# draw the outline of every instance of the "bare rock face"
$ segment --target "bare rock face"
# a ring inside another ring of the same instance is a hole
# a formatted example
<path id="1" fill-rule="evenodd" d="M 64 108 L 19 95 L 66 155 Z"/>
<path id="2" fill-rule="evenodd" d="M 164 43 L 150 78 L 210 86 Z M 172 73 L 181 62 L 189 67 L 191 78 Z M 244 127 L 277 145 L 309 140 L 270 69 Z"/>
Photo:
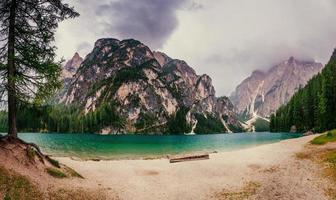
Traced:
<path id="1" fill-rule="evenodd" d="M 282 105 L 287 103 L 295 92 L 301 87 L 303 87 L 311 78 L 322 70 L 323 64 L 309 61 L 300 61 L 292 57 L 287 60 L 273 67 L 267 71 L 254 71 L 251 76 L 244 80 L 236 89 L 232 94 L 230 98 L 233 103 L 236 107 L 240 115 L 248 119 L 256 115 L 267 118 L 273 113 Z"/>
<path id="2" fill-rule="evenodd" d="M 156 60 L 159 62 L 160 66 L 163 66 L 169 62 L 173 60 L 173 59 L 168 56 L 164 53 L 156 51 L 153 51 L 153 54 Z"/>
<path id="3" fill-rule="evenodd" d="M 102 127 L 104 134 L 108 130 L 125 133 L 134 132 L 146 132 L 161 133 L 167 130 L 168 122 L 175 118 L 181 110 L 187 110 L 183 117 L 192 129 L 201 130 L 212 130 L 198 127 L 197 122 L 200 116 L 215 118 L 220 124 L 216 130 L 219 132 L 228 132 L 231 128 L 235 131 L 240 131 L 242 127 L 236 117 L 233 106 L 228 98 L 216 98 L 214 88 L 210 77 L 206 75 L 197 75 L 195 71 L 183 61 L 170 58 L 166 54 L 159 52 L 153 52 L 146 46 L 140 42 L 132 39 L 119 41 L 119 40 L 107 38 L 98 40 L 95 44 L 92 52 L 86 56 L 85 60 L 81 64 L 75 75 L 70 85 L 62 102 L 66 104 L 73 104 L 79 106 L 85 115 L 98 109 L 104 104 L 112 104 L 116 109 L 116 113 L 126 120 L 122 127 Z"/>
<path id="4" fill-rule="evenodd" d="M 62 67 L 61 76 L 61 81 L 63 82 L 63 86 L 60 90 L 56 96 L 56 99 L 60 100 L 64 99 L 67 91 L 70 85 L 70 84 L 73 80 L 75 74 L 79 68 L 82 62 L 83 62 L 83 58 L 76 52 L 72 58 L 66 62 L 66 64 Z"/>
<path id="5" fill-rule="evenodd" d="M 62 75 L 61 73 L 62 79 L 72 78 L 80 66 L 83 61 L 83 58 L 76 52 L 72 58 L 68 61 L 67 62 L 62 69 Z"/>

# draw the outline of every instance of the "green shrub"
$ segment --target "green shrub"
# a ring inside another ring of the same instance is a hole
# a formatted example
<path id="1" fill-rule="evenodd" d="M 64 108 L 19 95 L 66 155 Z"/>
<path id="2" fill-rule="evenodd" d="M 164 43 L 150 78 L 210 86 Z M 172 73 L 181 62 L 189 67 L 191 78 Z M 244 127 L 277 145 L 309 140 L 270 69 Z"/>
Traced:
<path id="1" fill-rule="evenodd" d="M 36 153 L 34 149 L 29 147 L 27 150 L 27 155 L 30 160 L 34 160 Z"/>
<path id="2" fill-rule="evenodd" d="M 331 152 L 327 154 L 327 156 L 326 161 L 332 165 L 332 167 L 334 167 L 335 169 L 336 165 L 336 152 Z"/>
<path id="3" fill-rule="evenodd" d="M 66 174 L 59 170 L 54 168 L 47 168 L 46 170 L 48 174 L 56 178 L 63 178 L 67 177 Z"/>
<path id="4" fill-rule="evenodd" d="M 331 131 L 328 131 L 327 136 L 329 138 L 333 136 Z"/>
<path id="5" fill-rule="evenodd" d="M 328 132 L 328 133 L 322 135 L 315 138 L 311 141 L 311 144 L 317 145 L 321 145 L 325 144 L 329 142 L 336 142 L 336 128 L 335 130 L 329 131 Z"/>
<path id="6" fill-rule="evenodd" d="M 67 172 L 71 177 L 75 177 L 83 179 L 85 178 L 73 169 L 69 167 L 65 167 L 65 169 Z"/>
<path id="7" fill-rule="evenodd" d="M 53 159 L 48 156 L 46 156 L 47 160 L 55 167 L 60 168 L 60 164 L 57 160 Z"/>

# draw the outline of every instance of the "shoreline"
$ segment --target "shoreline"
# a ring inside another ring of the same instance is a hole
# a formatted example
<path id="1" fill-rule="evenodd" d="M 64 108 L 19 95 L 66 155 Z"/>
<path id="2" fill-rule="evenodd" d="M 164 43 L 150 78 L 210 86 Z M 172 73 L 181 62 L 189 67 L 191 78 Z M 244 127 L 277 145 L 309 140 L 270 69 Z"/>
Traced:
<path id="1" fill-rule="evenodd" d="M 208 155 L 217 154 L 231 152 L 253 148 L 262 146 L 267 145 L 275 144 L 284 141 L 290 140 L 297 139 L 297 138 L 289 138 L 290 139 L 285 139 L 283 140 L 264 143 L 245 146 L 233 147 L 229 149 L 220 149 L 205 151 L 191 151 L 187 153 L 185 152 L 178 153 L 174 154 L 154 155 L 143 156 L 137 155 L 133 158 L 131 154 L 129 157 L 125 157 L 117 158 L 118 157 L 110 158 L 106 158 L 98 157 L 100 156 L 90 158 L 73 156 L 55 156 L 51 154 L 45 154 L 51 157 L 56 159 L 61 158 L 69 158 L 72 160 L 85 162 L 86 161 L 97 161 L 95 162 L 104 161 L 115 161 L 128 160 L 132 161 L 141 160 L 163 160 L 171 158 L 169 157 L 184 156 L 192 156 L 202 154 L 210 154 Z M 320 134 L 314 134 L 317 138 Z M 305 136 L 300 136 L 299 138 L 303 137 Z"/>
<path id="2" fill-rule="evenodd" d="M 258 194 L 253 194 L 266 199 L 271 199 L 279 194 L 282 198 L 293 199 L 314 199 L 325 196 L 323 190 L 316 185 L 320 181 L 311 173 L 317 171 L 317 166 L 311 162 L 305 161 L 298 162 L 295 157 L 296 153 L 302 151 L 308 142 L 319 135 L 316 134 L 311 136 L 289 139 L 270 144 L 261 145 L 254 147 L 227 152 L 221 152 L 210 154 L 210 160 L 192 161 L 170 164 L 168 159 L 140 160 L 104 160 L 98 162 L 94 161 L 78 161 L 72 160 L 68 157 L 55 157 L 62 163 L 74 169 L 85 177 L 86 184 L 93 188 L 106 188 L 107 194 L 112 196 L 116 194 L 122 199 L 220 199 L 217 195 L 225 195 L 229 192 L 242 190 L 247 186 L 254 186 L 258 188 Z M 298 194 L 301 198 L 296 198 Z"/>
<path id="3" fill-rule="evenodd" d="M 67 152 L 63 151 L 48 149 L 50 147 L 46 147 L 46 149 L 41 149 L 45 154 L 51 157 L 57 158 L 66 158 L 68 157 L 74 160 L 81 161 L 87 161 L 91 160 L 95 161 L 112 160 L 148 160 L 163 159 L 171 157 L 182 156 L 192 156 L 200 154 L 212 154 L 216 153 L 229 152 L 256 147 L 269 144 L 273 144 L 281 141 L 295 138 L 302 137 L 300 134 L 292 134 L 297 136 L 292 136 L 286 139 L 280 137 L 269 140 L 257 142 L 258 141 L 253 142 L 253 136 L 251 137 L 252 143 L 246 143 L 246 141 L 241 143 L 237 139 L 236 143 L 228 142 L 228 144 L 225 143 L 225 139 L 222 144 L 217 145 L 212 147 L 208 145 L 205 146 L 191 147 L 184 149 L 171 149 L 167 148 L 166 151 L 162 149 L 158 149 L 158 151 L 152 151 L 154 150 L 146 151 L 141 150 L 137 153 L 132 151 L 130 152 L 122 152 L 118 151 L 114 153 L 112 151 L 110 152 L 99 153 L 99 148 L 97 153 L 89 149 L 87 153 L 84 148 L 79 151 L 75 150 L 71 150 L 71 147 Z M 261 135 L 262 133 L 273 134 L 268 132 L 260 132 Z M 238 136 L 235 134 L 230 134 L 233 136 Z M 195 137 L 193 136 L 183 136 L 186 137 Z M 218 134 L 221 135 L 228 135 L 226 134 Z M 247 133 L 240 133 L 244 135 Z M 254 133 L 255 135 L 259 134 L 259 133 Z M 196 135 L 199 136 L 204 136 L 202 135 Z M 171 145 L 174 146 L 173 142 Z"/>

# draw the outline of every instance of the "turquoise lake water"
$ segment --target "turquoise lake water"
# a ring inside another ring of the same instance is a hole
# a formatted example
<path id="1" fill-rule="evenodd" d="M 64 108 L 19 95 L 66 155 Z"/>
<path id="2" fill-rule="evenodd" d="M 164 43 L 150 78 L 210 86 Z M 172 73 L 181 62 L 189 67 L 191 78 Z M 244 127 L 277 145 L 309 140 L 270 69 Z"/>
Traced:
<path id="1" fill-rule="evenodd" d="M 271 133 L 265 132 L 263 133 L 247 133 L 225 134 L 199 135 L 177 135 L 163 136 L 158 135 L 154 136 L 140 135 L 106 135 L 86 134 L 32 133 L 20 133 L 19 137 L 28 142 L 32 142 L 38 144 L 44 153 L 56 156 L 65 156 L 78 157 L 84 159 L 134 159 L 158 157 L 169 155 L 196 153 L 209 153 L 215 151 L 228 151 L 250 147 L 259 145 L 272 143 L 287 139 L 300 137 L 300 134 L 284 133 Z"/>

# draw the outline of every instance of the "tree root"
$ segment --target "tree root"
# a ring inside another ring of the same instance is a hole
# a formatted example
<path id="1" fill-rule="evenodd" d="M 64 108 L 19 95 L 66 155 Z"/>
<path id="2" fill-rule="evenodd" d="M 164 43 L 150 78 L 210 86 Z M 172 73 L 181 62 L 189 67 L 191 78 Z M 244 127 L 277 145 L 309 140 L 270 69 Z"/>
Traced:
<path id="1" fill-rule="evenodd" d="M 3 149 L 5 150 L 3 151 L 8 151 L 12 153 L 14 156 L 14 152 L 12 148 L 7 148 L 1 145 L 0 144 L 0 148 Z M 20 161 L 15 155 L 14 157 L 19 163 Z"/>
<path id="2" fill-rule="evenodd" d="M 13 149 L 11 148 L 7 148 L 3 146 L 0 145 L 0 148 L 6 150 L 6 151 L 10 151 L 10 152 L 14 153 Z"/>
<path id="3" fill-rule="evenodd" d="M 48 160 L 46 155 L 44 155 L 40 149 L 36 144 L 32 143 L 28 143 L 24 141 L 19 138 L 13 137 L 7 135 L 5 136 L 0 137 L 0 143 L 15 143 L 22 144 L 26 146 L 26 151 L 30 150 L 28 149 L 30 148 L 34 149 L 37 155 L 42 163 L 45 164 L 45 160 Z M 13 150 L 6 148 L 1 145 L 0 146 L 2 148 L 8 150 L 12 152 L 13 152 Z"/>

